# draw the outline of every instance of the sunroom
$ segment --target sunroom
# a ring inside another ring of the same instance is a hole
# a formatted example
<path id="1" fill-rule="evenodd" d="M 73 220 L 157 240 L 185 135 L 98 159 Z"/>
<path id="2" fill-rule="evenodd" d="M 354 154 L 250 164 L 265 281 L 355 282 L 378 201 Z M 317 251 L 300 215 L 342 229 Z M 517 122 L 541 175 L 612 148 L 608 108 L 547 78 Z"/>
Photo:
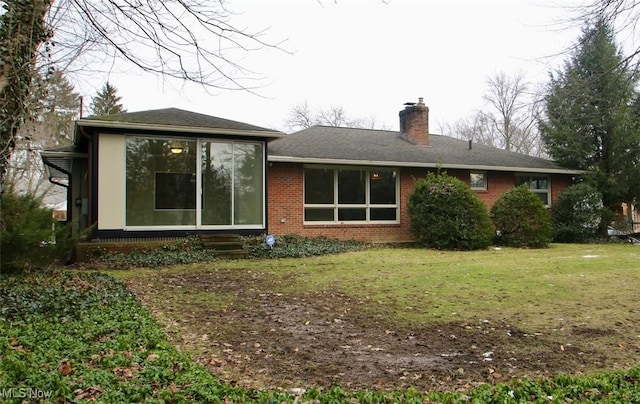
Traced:
<path id="1" fill-rule="evenodd" d="M 79 232 L 89 231 L 88 238 L 106 240 L 112 239 L 178 237 L 187 235 L 229 233 L 244 235 L 265 233 L 267 224 L 266 189 L 266 150 L 268 140 L 282 136 L 280 132 L 243 123 L 177 109 L 164 109 L 81 119 L 76 122 L 75 147 L 86 151 L 86 159 L 70 162 L 81 169 L 72 170 L 70 197 L 74 199 L 71 218 Z"/>

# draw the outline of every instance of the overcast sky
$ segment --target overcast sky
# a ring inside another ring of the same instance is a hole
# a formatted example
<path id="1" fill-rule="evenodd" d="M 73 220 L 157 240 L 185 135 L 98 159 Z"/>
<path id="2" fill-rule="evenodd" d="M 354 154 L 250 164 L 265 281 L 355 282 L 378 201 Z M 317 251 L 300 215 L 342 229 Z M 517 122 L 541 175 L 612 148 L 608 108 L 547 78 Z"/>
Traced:
<path id="1" fill-rule="evenodd" d="M 423 97 L 430 110 L 431 131 L 437 133 L 440 126 L 468 116 L 483 106 L 482 96 L 486 91 L 486 79 L 502 70 L 511 76 L 520 71 L 533 83 L 546 83 L 549 70 L 559 65 L 566 57 L 557 55 L 567 49 L 578 37 L 580 28 L 569 29 L 561 22 L 571 17 L 570 5 L 580 1 L 530 0 L 479 1 L 393 0 L 308 0 L 272 1 L 258 0 L 227 0 L 228 7 L 239 14 L 231 23 L 254 30 L 269 28 L 264 37 L 273 42 L 286 39 L 282 47 L 294 53 L 266 50 L 246 54 L 242 64 L 264 76 L 264 86 L 257 90 L 260 96 L 240 91 L 220 91 L 211 96 L 198 86 L 166 81 L 155 76 L 130 70 L 125 74 L 112 73 L 108 78 L 116 87 L 128 112 L 174 107 L 284 131 L 284 123 L 293 107 L 306 101 L 312 108 L 340 106 L 353 118 L 374 118 L 378 125 L 398 130 L 398 113 L 405 103 Z M 102 86 L 106 76 L 103 81 L 80 83 L 78 87 L 88 101 L 96 93 L 91 86 Z"/>

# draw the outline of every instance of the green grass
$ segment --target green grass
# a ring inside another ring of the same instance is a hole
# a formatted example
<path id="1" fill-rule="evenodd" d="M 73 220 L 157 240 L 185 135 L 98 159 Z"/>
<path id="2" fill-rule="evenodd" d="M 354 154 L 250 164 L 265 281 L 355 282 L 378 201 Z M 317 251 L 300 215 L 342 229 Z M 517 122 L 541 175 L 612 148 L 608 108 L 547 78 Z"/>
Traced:
<path id="1" fill-rule="evenodd" d="M 466 321 L 487 317 L 508 317 L 524 328 L 552 327 L 563 321 L 569 321 L 594 327 L 601 327 L 615 320 L 626 321 L 629 311 L 638 313 L 640 298 L 635 286 L 640 284 L 640 248 L 618 244 L 598 245 L 554 245 L 547 249 L 494 249 L 470 252 L 452 252 L 406 248 L 395 249 L 385 248 L 305 258 L 269 260 L 243 260 L 218 262 L 214 265 L 203 263 L 157 270 L 118 271 L 111 273 L 122 278 L 192 273 L 205 273 L 214 268 L 242 268 L 264 273 L 277 280 L 281 292 L 295 293 L 329 288 L 373 303 L 377 312 L 381 309 L 376 303 L 381 301 L 389 315 L 399 321 L 415 321 L 425 323 L 455 319 Z M 199 295 L 185 296 L 187 301 Z"/>
<path id="2" fill-rule="evenodd" d="M 559 376 L 551 379 L 514 381 L 506 384 L 486 385 L 467 392 L 419 392 L 411 389 L 402 392 L 346 391 L 338 387 L 326 391 L 310 390 L 299 399 L 285 392 L 248 390 L 224 384 L 169 344 L 161 326 L 124 286 L 122 282 L 106 274 L 75 271 L 56 271 L 49 273 L 0 276 L 0 402 L 21 403 L 32 393 L 39 394 L 39 402 L 128 402 L 163 403 L 204 402 L 312 402 L 329 403 L 352 402 L 403 402 L 412 403 L 435 402 L 507 403 L 528 402 L 640 402 L 640 366 L 625 371 L 581 377 Z M 113 271 L 111 275 L 151 283 L 160 276 L 204 273 L 221 268 L 247 268 L 273 278 L 276 289 L 285 292 L 332 288 L 361 299 L 376 309 L 385 306 L 390 317 L 402 321 L 434 322 L 455 319 L 477 319 L 497 315 L 510 317 L 524 328 L 556 327 L 563 322 L 577 322 L 593 327 L 612 325 L 637 331 L 640 302 L 636 288 L 640 280 L 640 248 L 622 245 L 556 245 L 544 250 L 521 250 L 509 249 L 472 252 L 444 252 L 415 249 L 380 249 L 300 259 L 246 260 L 195 264 L 150 270 Z M 175 301 L 196 305 L 208 298 L 202 293 L 174 292 Z M 214 304 L 225 306 L 233 296 L 222 296 Z"/>

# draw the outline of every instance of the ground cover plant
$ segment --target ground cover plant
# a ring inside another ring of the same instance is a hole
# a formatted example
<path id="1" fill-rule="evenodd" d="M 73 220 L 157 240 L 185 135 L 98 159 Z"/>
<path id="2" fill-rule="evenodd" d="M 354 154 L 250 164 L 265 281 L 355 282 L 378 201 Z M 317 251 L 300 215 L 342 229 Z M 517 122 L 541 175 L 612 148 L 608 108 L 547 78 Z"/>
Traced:
<path id="1" fill-rule="evenodd" d="M 92 257 L 89 264 L 83 263 L 78 266 L 118 268 L 122 269 L 138 267 L 162 267 L 181 264 L 204 262 L 210 263 L 217 260 L 220 252 L 205 248 L 199 237 L 195 236 L 176 241 L 171 241 L 159 247 L 149 248 L 142 248 L 127 252 L 115 251 L 101 251 Z M 323 237 L 310 238 L 294 235 L 274 236 L 274 243 L 270 246 L 265 243 L 265 236 L 250 236 L 244 238 L 244 258 L 270 259 L 285 258 L 298 258 L 362 250 L 371 246 L 367 243 L 334 239 Z"/>
<path id="2" fill-rule="evenodd" d="M 513 249 L 455 253 L 409 249 L 378 249 L 301 259 L 219 261 L 145 270 L 113 271 L 124 283 L 104 273 L 73 270 L 0 275 L 0 401 L 11 403 L 34 402 L 172 403 L 195 402 L 325 403 L 532 402 L 640 402 L 638 355 L 638 303 L 632 289 L 637 280 L 637 248 L 631 246 L 609 245 L 605 246 L 552 246 L 545 260 Z M 534 285 L 513 286 L 515 277 L 531 276 Z M 606 277 L 612 290 L 604 299 L 602 277 Z M 513 296 L 521 293 L 529 297 L 519 304 Z M 586 290 L 576 294 L 568 292 L 578 284 Z M 475 307 L 467 301 L 482 301 L 486 306 Z M 558 309 L 548 302 L 557 299 Z M 491 264 L 498 257 L 503 265 Z"/>
<path id="3" fill-rule="evenodd" d="M 377 403 L 387 394 L 411 391 L 443 392 L 429 397 L 438 402 L 476 402 L 638 401 L 638 365 L 640 357 L 640 302 L 635 286 L 640 280 L 639 249 L 625 245 L 552 245 L 545 250 L 495 249 L 469 252 L 451 252 L 406 248 L 382 248 L 301 259 L 241 260 L 158 269 L 115 272 L 165 326 L 171 341 L 216 375 L 230 384 L 274 391 L 296 387 L 307 388 L 306 398 L 325 400 L 328 394 L 372 394 Z"/>
<path id="4" fill-rule="evenodd" d="M 232 402 L 267 401 L 280 397 L 277 392 L 267 393 L 253 392 L 222 383 L 203 368 L 193 363 L 187 356 L 176 351 L 157 323 L 120 281 L 101 273 L 48 271 L 44 272 L 0 277 L 0 402 L 7 403 L 42 402 L 89 402 L 96 401 L 106 403 L 141 402 L 152 403 L 221 402 L 226 399 Z M 267 395 L 269 399 L 260 398 Z"/>
<path id="5" fill-rule="evenodd" d="M 266 244 L 264 236 L 250 237 L 245 238 L 245 257 L 250 258 L 271 259 L 278 258 L 299 258 L 363 250 L 370 247 L 369 244 L 352 240 L 341 240 L 324 237 L 318 237 L 312 238 L 295 235 L 285 235 L 281 236 L 274 236 L 274 244 L 270 246 Z"/>

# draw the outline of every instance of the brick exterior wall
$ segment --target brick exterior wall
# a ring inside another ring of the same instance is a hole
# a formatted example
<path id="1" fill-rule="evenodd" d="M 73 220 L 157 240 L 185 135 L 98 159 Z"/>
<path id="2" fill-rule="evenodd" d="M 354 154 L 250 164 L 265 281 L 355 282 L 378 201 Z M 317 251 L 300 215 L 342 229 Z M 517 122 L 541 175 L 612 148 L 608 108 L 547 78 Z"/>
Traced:
<path id="1" fill-rule="evenodd" d="M 408 197 L 412 191 L 416 181 L 425 176 L 428 170 L 404 168 L 400 168 L 400 224 L 350 224 L 346 225 L 338 224 L 325 225 L 303 224 L 303 200 L 304 188 L 303 179 L 304 173 L 302 164 L 290 163 L 270 163 L 268 174 L 268 217 L 267 232 L 277 235 L 294 234 L 311 237 L 323 236 L 348 240 L 359 240 L 375 242 L 400 242 L 411 241 L 412 237 L 409 230 L 409 219 L 406 208 Z M 514 174 L 509 172 L 487 172 L 487 191 L 473 191 L 490 209 L 499 196 L 514 186 Z M 554 201 L 562 191 L 573 182 L 570 176 L 551 175 L 551 196 Z M 447 170 L 447 174 L 456 177 L 469 185 L 469 170 Z"/>

